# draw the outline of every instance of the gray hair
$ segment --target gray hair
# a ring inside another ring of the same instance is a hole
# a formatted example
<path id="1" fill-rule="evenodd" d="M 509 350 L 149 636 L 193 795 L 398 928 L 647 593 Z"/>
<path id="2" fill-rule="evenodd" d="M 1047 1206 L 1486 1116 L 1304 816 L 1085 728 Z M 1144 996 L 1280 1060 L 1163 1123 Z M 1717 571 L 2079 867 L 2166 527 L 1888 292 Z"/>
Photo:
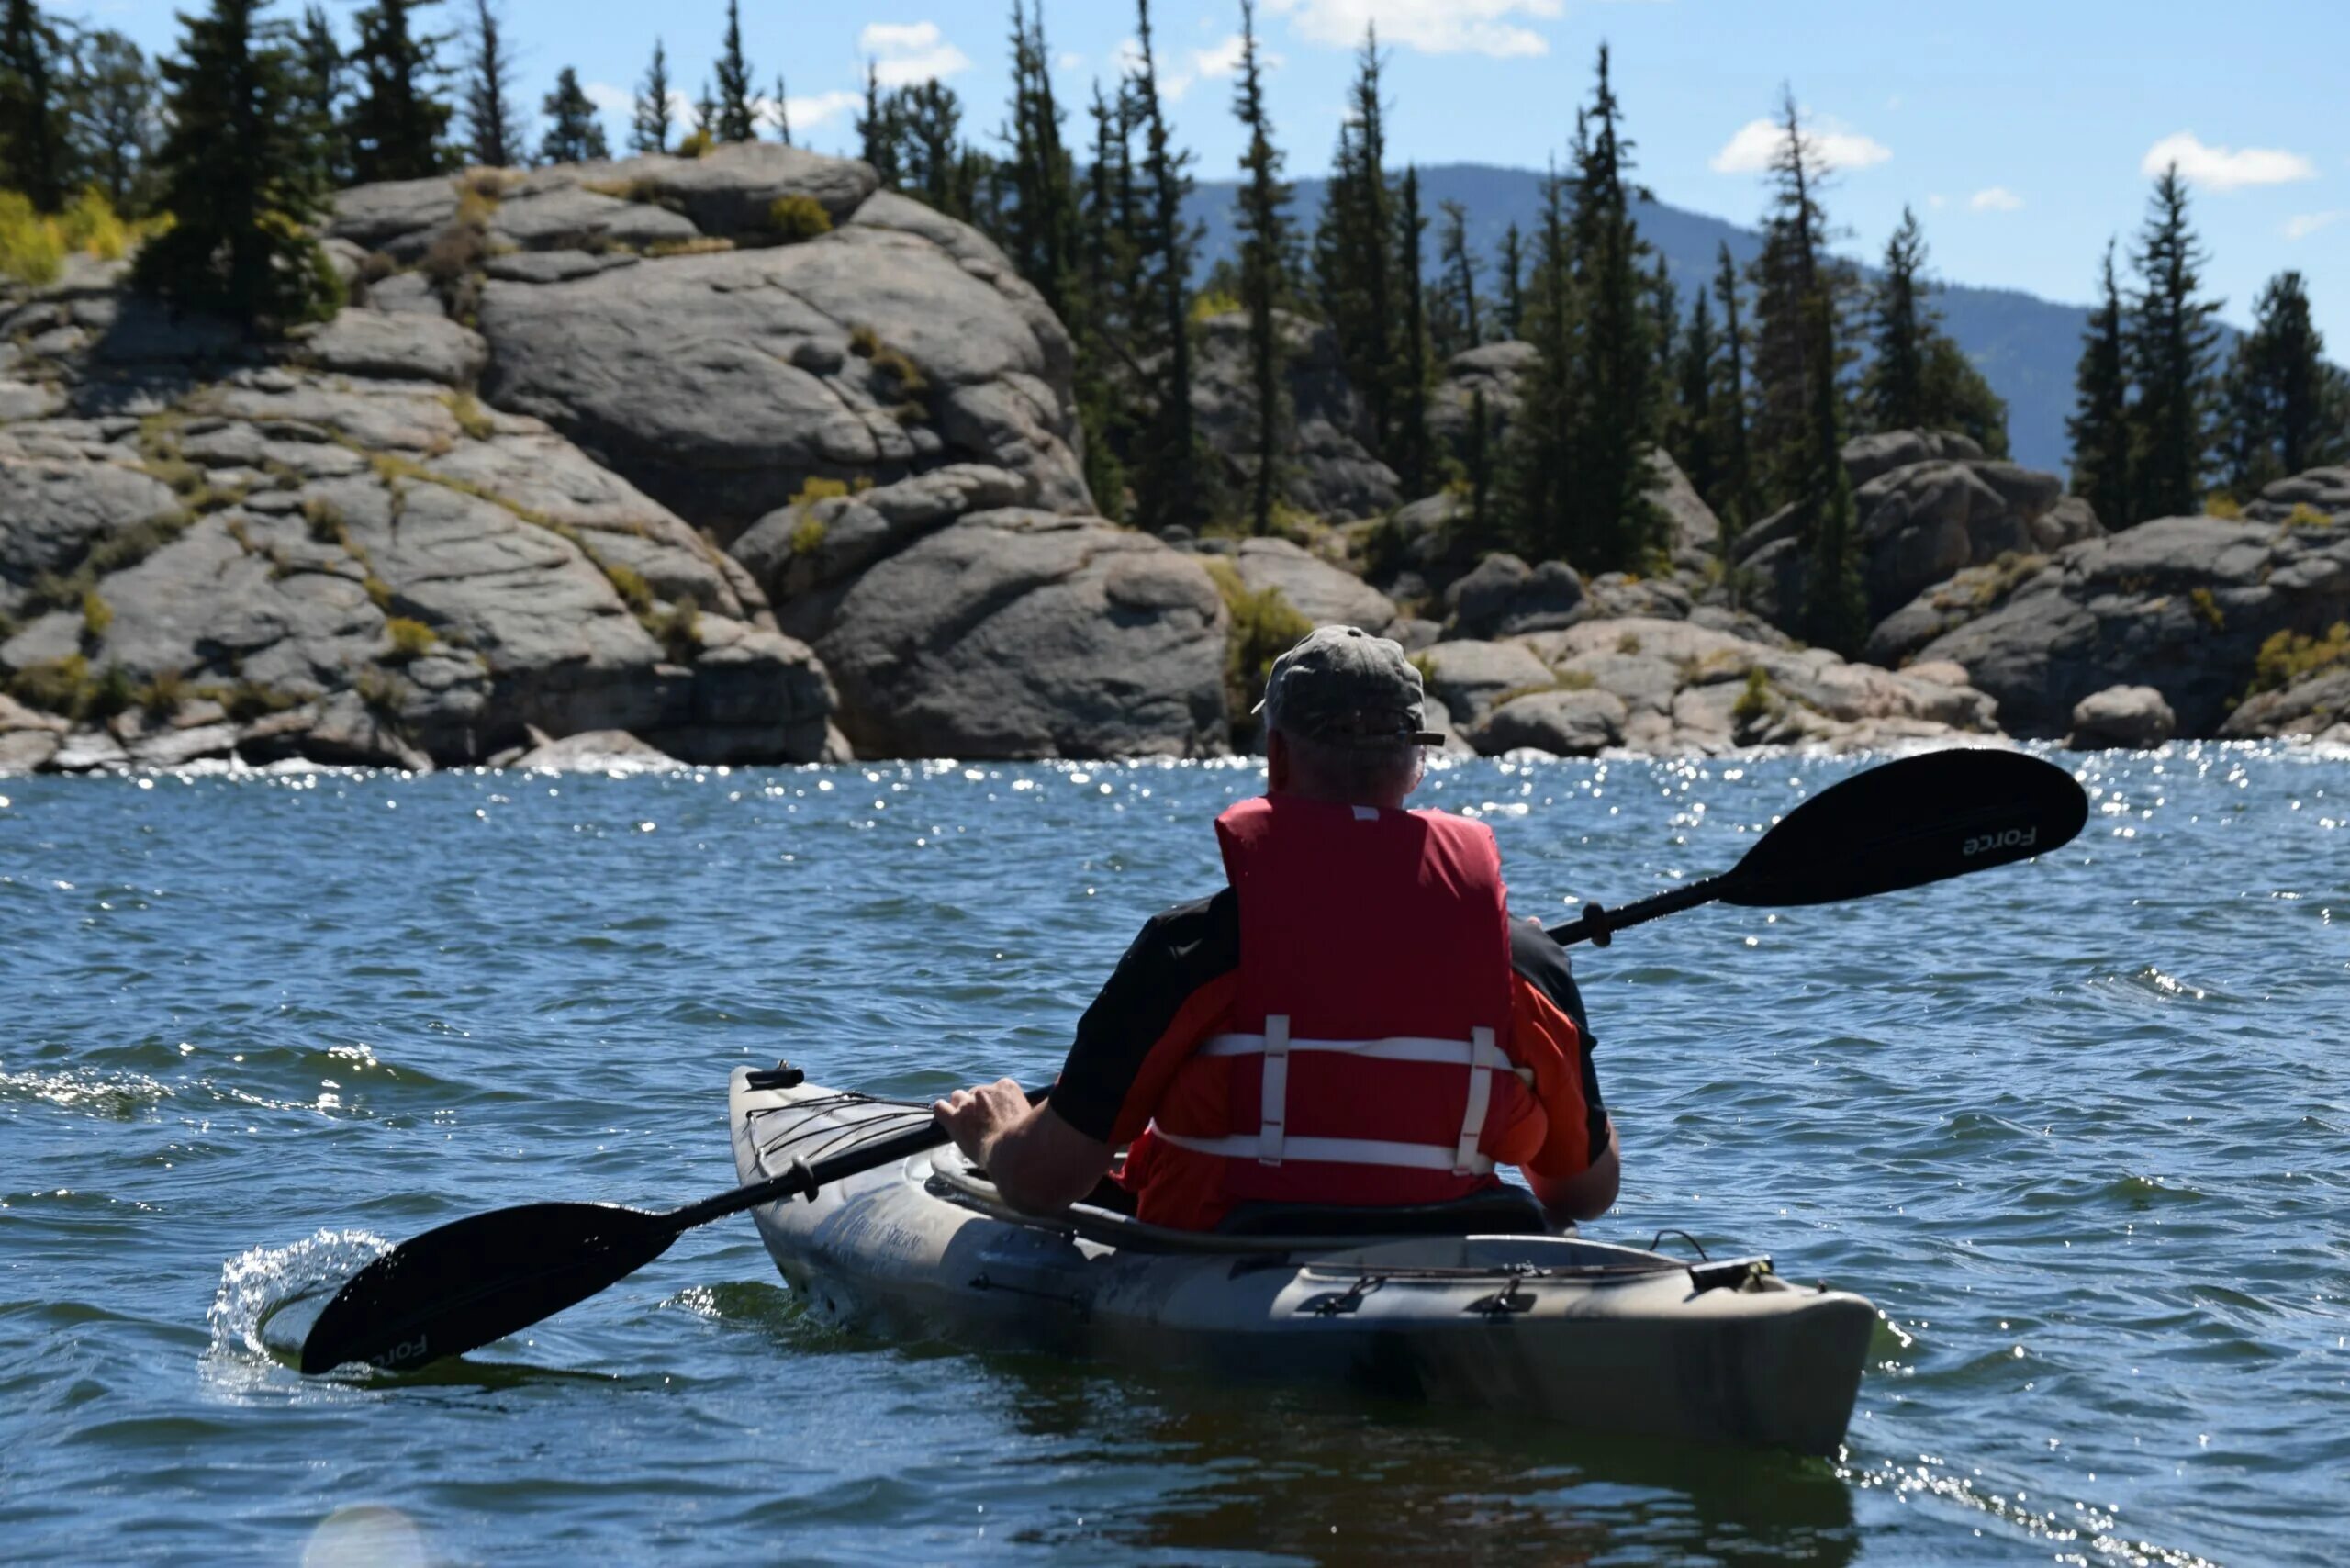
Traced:
<path id="1" fill-rule="evenodd" d="M 1365 745 L 1335 745 L 1324 739 L 1303 736 L 1285 727 L 1276 726 L 1283 737 L 1297 777 L 1298 793 L 1360 804 L 1382 803 L 1407 796 L 1419 781 L 1422 761 L 1419 745 L 1400 737 L 1394 744 Z"/>

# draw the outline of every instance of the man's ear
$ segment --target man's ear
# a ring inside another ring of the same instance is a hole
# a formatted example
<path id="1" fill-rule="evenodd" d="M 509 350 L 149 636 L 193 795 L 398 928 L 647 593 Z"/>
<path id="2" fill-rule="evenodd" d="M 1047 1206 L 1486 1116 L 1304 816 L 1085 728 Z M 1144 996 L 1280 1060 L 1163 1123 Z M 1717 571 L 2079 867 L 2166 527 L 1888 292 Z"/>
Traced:
<path id="1" fill-rule="evenodd" d="M 1280 791 L 1289 788 L 1290 758 L 1285 736 L 1277 731 L 1267 728 L 1266 745 L 1269 791 Z"/>

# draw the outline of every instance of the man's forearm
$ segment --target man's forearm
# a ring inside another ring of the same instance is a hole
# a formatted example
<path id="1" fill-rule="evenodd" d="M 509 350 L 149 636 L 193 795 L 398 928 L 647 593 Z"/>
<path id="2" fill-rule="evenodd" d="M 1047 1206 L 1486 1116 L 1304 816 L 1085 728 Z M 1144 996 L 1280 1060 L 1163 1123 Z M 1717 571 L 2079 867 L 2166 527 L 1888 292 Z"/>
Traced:
<path id="1" fill-rule="evenodd" d="M 991 1182 L 1010 1204 L 1029 1214 L 1054 1213 L 1087 1196 L 1107 1170 L 1113 1150 L 1069 1127 L 1046 1105 L 1037 1105 L 993 1133 L 977 1153 Z"/>

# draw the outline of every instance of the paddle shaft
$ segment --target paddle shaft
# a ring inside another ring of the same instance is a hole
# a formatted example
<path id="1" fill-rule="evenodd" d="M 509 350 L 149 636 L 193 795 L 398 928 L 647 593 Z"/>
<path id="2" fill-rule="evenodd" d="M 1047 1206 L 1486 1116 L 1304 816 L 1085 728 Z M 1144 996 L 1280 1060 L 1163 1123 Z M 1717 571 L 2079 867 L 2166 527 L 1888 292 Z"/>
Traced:
<path id="1" fill-rule="evenodd" d="M 796 1161 L 791 1168 L 777 1175 L 667 1212 L 664 1216 L 677 1233 L 786 1197 L 800 1195 L 812 1196 L 822 1186 L 941 1146 L 950 1140 L 946 1128 L 934 1120 L 929 1124 L 817 1161 L 813 1166 Z M 1031 1103 L 1044 1099 L 1046 1090 L 1029 1092 Z"/>
<path id="2" fill-rule="evenodd" d="M 1615 932 L 1710 902 L 1723 895 L 1728 879 L 1728 874 L 1709 878 L 1611 910 L 1595 903 L 1586 903 L 1582 917 L 1547 929 L 1546 934 L 1561 946 L 1587 940 L 1602 946 L 1608 946 Z"/>

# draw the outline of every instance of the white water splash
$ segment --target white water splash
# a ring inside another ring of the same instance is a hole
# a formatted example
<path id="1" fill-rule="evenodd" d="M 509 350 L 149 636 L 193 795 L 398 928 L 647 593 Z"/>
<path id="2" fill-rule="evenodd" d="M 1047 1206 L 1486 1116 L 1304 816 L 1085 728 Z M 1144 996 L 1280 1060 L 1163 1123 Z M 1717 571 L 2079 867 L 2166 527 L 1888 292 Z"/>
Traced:
<path id="1" fill-rule="evenodd" d="M 321 1229 L 310 1238 L 285 1247 L 254 1247 L 226 1263 L 208 1315 L 215 1355 L 264 1358 L 286 1365 L 297 1361 L 311 1324 L 336 1291 L 365 1265 L 390 1249 L 390 1242 L 367 1231 Z"/>

